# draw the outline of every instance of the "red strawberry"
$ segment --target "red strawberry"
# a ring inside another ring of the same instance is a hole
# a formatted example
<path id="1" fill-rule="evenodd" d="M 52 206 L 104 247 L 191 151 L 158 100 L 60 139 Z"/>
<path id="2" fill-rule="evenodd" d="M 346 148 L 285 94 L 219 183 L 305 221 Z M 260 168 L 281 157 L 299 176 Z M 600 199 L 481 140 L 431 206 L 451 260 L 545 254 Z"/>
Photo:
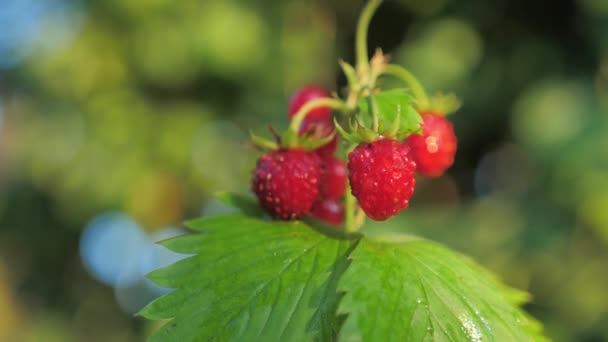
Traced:
<path id="1" fill-rule="evenodd" d="M 338 139 L 337 134 L 331 141 L 315 150 L 316 153 L 323 159 L 332 157 L 335 153 L 337 149 Z"/>
<path id="2" fill-rule="evenodd" d="M 342 204 L 339 200 L 333 199 L 325 199 L 317 203 L 316 203 L 312 211 L 313 217 L 326 222 L 332 225 L 342 225 L 344 218 L 344 209 Z"/>
<path id="3" fill-rule="evenodd" d="M 268 214 L 278 219 L 289 220 L 300 218 L 308 214 L 319 195 L 320 180 L 321 174 L 319 157 L 315 154 L 299 150 L 279 150 L 262 155 L 259 159 L 253 176 L 252 189 L 257 197 L 260 204 Z"/>
<path id="4" fill-rule="evenodd" d="M 320 189 L 322 198 L 327 199 L 339 199 L 344 195 L 346 187 L 346 167 L 345 162 L 332 156 L 322 159 L 322 166 L 321 187 Z"/>
<path id="5" fill-rule="evenodd" d="M 331 109 L 327 107 L 319 107 L 308 112 L 301 125 L 299 134 L 302 135 L 306 133 L 310 133 L 317 138 L 323 138 L 333 133 L 335 129 L 331 115 Z M 289 104 L 288 117 L 291 120 L 296 113 L 307 103 L 316 99 L 329 97 L 329 93 L 322 88 L 315 86 L 306 86 L 297 90 L 292 97 Z M 337 136 L 325 145 L 317 149 L 317 153 L 322 157 L 332 156 L 335 152 L 337 147 Z"/>
<path id="6" fill-rule="evenodd" d="M 293 94 L 289 104 L 288 114 L 290 119 L 307 103 L 316 99 L 330 97 L 327 91 L 320 87 L 310 85 L 312 86 L 306 86 L 299 89 Z M 307 118 L 331 121 L 331 112 L 330 108 L 324 107 L 320 107 L 312 110 L 307 114 Z"/>
<path id="7" fill-rule="evenodd" d="M 381 139 L 371 143 L 361 144 L 354 149 L 349 155 L 348 167 L 349 171 L 349 178 L 353 194 L 358 200 L 361 207 L 368 217 L 378 221 L 383 221 L 395 215 L 401 210 L 407 207 L 410 199 L 414 192 L 415 184 L 414 174 L 416 169 L 416 165 L 410 153 L 410 149 L 407 145 L 391 139 Z"/>
<path id="8" fill-rule="evenodd" d="M 407 144 L 412 148 L 412 155 L 417 165 L 417 170 L 421 175 L 429 177 L 436 177 L 441 175 L 453 164 L 454 158 L 457 148 L 457 139 L 454 133 L 453 126 L 445 117 L 431 113 L 424 113 L 422 116 L 423 120 L 422 127 L 422 135 L 411 135 L 407 140 Z"/>

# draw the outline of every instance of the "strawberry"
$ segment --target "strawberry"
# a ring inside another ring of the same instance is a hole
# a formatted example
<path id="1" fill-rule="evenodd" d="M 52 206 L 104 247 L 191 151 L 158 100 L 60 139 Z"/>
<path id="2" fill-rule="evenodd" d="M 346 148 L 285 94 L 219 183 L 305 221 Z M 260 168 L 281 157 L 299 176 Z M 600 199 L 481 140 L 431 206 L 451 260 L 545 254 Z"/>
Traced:
<path id="1" fill-rule="evenodd" d="M 289 120 L 307 103 L 316 99 L 330 97 L 329 93 L 321 87 L 310 85 L 298 89 L 292 96 L 289 103 L 288 114 Z M 331 109 L 324 107 L 312 109 L 307 115 L 308 118 L 320 120 L 331 121 Z"/>
<path id="2" fill-rule="evenodd" d="M 322 198 L 329 199 L 339 199 L 344 195 L 346 187 L 346 167 L 345 162 L 333 156 L 332 156 L 322 159 L 322 168 L 321 185 L 320 189 Z"/>
<path id="3" fill-rule="evenodd" d="M 327 198 L 316 203 L 312 211 L 312 216 L 316 218 L 329 224 L 338 226 L 342 224 L 344 219 L 344 209 L 342 204 L 339 200 Z"/>
<path id="4" fill-rule="evenodd" d="M 323 138 L 328 136 L 334 133 L 335 129 L 333 121 L 329 120 L 314 118 L 310 118 L 308 115 L 304 120 L 301 126 L 299 135 L 309 134 L 314 137 L 319 138 Z M 337 134 L 333 139 L 326 144 L 316 149 L 316 153 L 322 158 L 329 158 L 333 156 L 337 149 Z"/>
<path id="5" fill-rule="evenodd" d="M 315 138 L 324 138 L 334 133 L 335 129 L 331 114 L 330 108 L 324 107 L 319 107 L 308 112 L 301 125 L 299 135 L 309 134 Z M 289 106 L 288 115 L 289 120 L 307 103 L 315 99 L 329 97 L 329 93 L 322 88 L 315 86 L 307 86 L 301 88 L 295 92 L 291 99 Z M 318 148 L 317 152 L 322 158 L 332 156 L 335 152 L 337 148 L 337 136 L 326 144 Z"/>
<path id="6" fill-rule="evenodd" d="M 319 195 L 321 171 L 320 164 L 320 159 L 316 154 L 297 149 L 286 150 L 280 149 L 263 155 L 259 158 L 253 175 L 252 188 L 257 197 L 260 204 L 268 214 L 277 219 L 288 220 L 298 219 L 308 214 Z"/>
<path id="7" fill-rule="evenodd" d="M 412 155 L 417 165 L 417 171 L 422 175 L 428 177 L 436 177 L 441 175 L 453 164 L 454 158 L 457 148 L 457 139 L 454 133 L 452 124 L 443 116 L 432 113 L 423 113 L 422 116 L 423 121 L 422 126 L 422 135 L 411 135 L 406 141 L 411 149 Z"/>
<path id="8" fill-rule="evenodd" d="M 318 200 L 314 205 L 312 211 L 312 216 L 318 219 L 326 222 L 332 225 L 339 225 L 343 222 L 344 210 L 343 206 L 340 200 L 344 194 L 346 187 L 346 167 L 343 161 L 332 156 L 321 161 L 322 168 L 320 190 L 320 195 Z"/>
<path id="9" fill-rule="evenodd" d="M 412 158 L 409 147 L 405 144 L 401 143 L 396 140 L 384 138 L 370 143 L 359 144 L 348 156 L 348 162 L 349 178 L 353 194 L 357 199 L 362 209 L 368 217 L 378 221 L 383 221 L 395 215 L 400 211 L 408 206 L 409 200 L 414 193 L 415 183 L 414 173 L 416 169 L 416 165 Z"/>

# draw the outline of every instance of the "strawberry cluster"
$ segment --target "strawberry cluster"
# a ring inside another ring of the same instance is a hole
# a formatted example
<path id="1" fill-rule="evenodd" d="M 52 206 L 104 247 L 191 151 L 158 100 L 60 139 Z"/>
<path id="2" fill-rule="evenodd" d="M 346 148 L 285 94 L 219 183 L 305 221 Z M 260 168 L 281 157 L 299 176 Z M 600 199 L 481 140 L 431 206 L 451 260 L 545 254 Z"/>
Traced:
<path id="1" fill-rule="evenodd" d="M 378 49 L 370 59 L 367 46 L 367 33 L 371 18 L 380 2 L 369 2 L 358 21 L 356 44 L 356 62 L 354 66 L 343 60 L 338 61 L 348 83 L 341 95 L 336 93 L 332 96 L 322 87 L 308 86 L 298 89 L 291 98 L 288 109 L 289 128 L 280 136 L 273 131 L 275 142 L 251 134 L 255 146 L 272 151 L 260 156 L 253 175 L 252 188 L 261 206 L 272 218 L 290 220 L 311 216 L 328 224 L 337 226 L 343 223 L 346 233 L 356 232 L 363 223 L 364 215 L 374 220 L 382 221 L 394 216 L 409 206 L 416 187 L 416 174 L 426 177 L 439 177 L 453 164 L 457 146 L 457 139 L 451 123 L 445 117 L 460 106 L 460 102 L 454 94 L 439 94 L 429 97 L 422 85 L 410 71 L 398 65 L 389 63 L 391 58 Z M 385 75 L 399 78 L 408 86 L 404 89 L 382 90 L 377 81 Z M 348 142 L 347 164 L 336 156 L 338 145 L 337 133 Z M 332 111 L 340 113 L 342 117 L 332 117 Z"/>
<path id="2" fill-rule="evenodd" d="M 268 153 L 259 158 L 254 174 L 252 187 L 262 207 L 272 216 L 279 219 L 294 219 L 301 218 L 309 214 L 316 218 L 332 225 L 339 225 L 343 222 L 344 212 L 342 201 L 346 186 L 346 167 L 344 162 L 335 156 L 338 143 L 330 107 L 319 107 L 311 110 L 307 113 L 299 128 L 299 135 L 318 139 L 331 138 L 328 142 L 310 151 L 305 151 L 299 148 L 283 149 Z M 288 117 L 290 121 L 299 110 L 306 104 L 316 99 L 329 98 L 329 93 L 322 88 L 315 86 L 307 86 L 296 91 L 289 102 Z"/>
<path id="3" fill-rule="evenodd" d="M 392 137 L 377 136 L 374 141 L 359 143 L 348 155 L 348 166 L 336 156 L 338 141 L 330 107 L 318 106 L 307 111 L 298 127 L 298 136 L 316 140 L 323 140 L 322 144 L 307 150 L 300 147 L 281 147 L 260 157 L 253 175 L 252 189 L 265 211 L 274 218 L 286 220 L 299 219 L 308 215 L 335 226 L 342 224 L 344 220 L 344 207 L 343 202 L 348 178 L 352 194 L 357 200 L 362 211 L 372 219 L 380 221 L 390 218 L 408 206 L 416 185 L 415 172 L 427 177 L 441 176 L 453 163 L 457 142 L 452 125 L 441 113 L 420 111 L 422 119 L 420 134 L 413 134 L 401 141 Z M 329 98 L 329 92 L 316 86 L 307 86 L 296 91 L 289 102 L 288 119 L 293 120 L 295 115 L 307 104 L 318 99 Z"/>

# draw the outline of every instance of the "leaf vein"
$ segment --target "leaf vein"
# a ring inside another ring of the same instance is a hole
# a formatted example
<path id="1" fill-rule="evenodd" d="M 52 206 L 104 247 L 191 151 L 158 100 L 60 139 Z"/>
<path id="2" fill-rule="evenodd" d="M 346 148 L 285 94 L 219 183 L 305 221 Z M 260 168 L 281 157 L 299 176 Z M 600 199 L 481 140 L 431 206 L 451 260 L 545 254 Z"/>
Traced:
<path id="1" fill-rule="evenodd" d="M 425 287 L 421 277 L 416 267 L 413 267 L 414 272 L 418 279 L 420 284 L 420 288 L 424 297 L 426 305 L 428 306 L 425 306 L 426 312 L 427 310 L 428 321 L 430 325 L 431 330 L 430 331 L 431 336 L 434 340 L 434 326 L 431 317 L 432 314 L 430 309 L 430 305 Z M 408 252 L 406 255 L 411 258 L 411 256 Z"/>
<path id="2" fill-rule="evenodd" d="M 260 287 L 254 293 L 247 301 L 249 303 L 254 300 L 262 293 L 266 290 L 269 285 L 281 277 L 285 271 L 291 267 L 295 262 L 299 260 L 307 254 L 314 249 L 326 239 L 322 238 L 316 242 L 312 245 L 307 248 L 302 254 L 298 255 L 295 259 L 291 261 L 278 272 L 277 275 L 269 280 Z M 237 313 L 233 315 L 228 318 L 223 326 L 225 328 L 235 318 L 241 314 L 244 309 L 243 306 Z M 215 301 L 212 305 L 222 301 L 227 297 L 225 295 L 220 299 Z M 226 312 L 222 312 L 221 316 L 231 310 L 226 310 Z"/>
<path id="3" fill-rule="evenodd" d="M 419 259 L 413 256 L 411 257 L 415 258 L 419 264 L 423 266 L 428 270 L 436 275 L 446 286 L 456 297 L 460 298 L 462 303 L 472 311 L 478 319 L 477 318 L 478 324 L 480 321 L 482 325 L 486 327 L 487 332 L 491 333 L 492 329 L 486 322 L 484 322 L 471 306 L 468 304 L 466 298 L 462 296 L 461 292 L 454 289 L 451 283 L 447 280 L 440 274 L 435 271 L 435 270 Z M 502 321 L 505 327 L 509 330 L 512 335 L 512 337 L 516 338 L 519 336 L 513 328 L 511 324 L 507 324 L 502 315 L 498 314 L 488 302 L 486 305 L 490 311 L 494 313 L 498 320 Z M 450 308 L 449 310 L 454 317 L 458 318 L 455 313 L 454 314 Z M 440 298 L 442 302 L 446 303 Z M 446 305 L 446 307 L 450 307 Z"/>
<path id="4" fill-rule="evenodd" d="M 298 299 L 293 306 L 286 325 L 283 329 L 278 340 L 282 340 L 283 336 L 292 322 L 292 318 L 297 309 L 301 302 L 304 294 L 315 274 L 316 269 L 318 264 L 318 259 L 319 255 L 318 250 L 315 249 L 315 256 L 313 260 L 312 269 L 310 270 L 310 274 L 300 293 Z"/>

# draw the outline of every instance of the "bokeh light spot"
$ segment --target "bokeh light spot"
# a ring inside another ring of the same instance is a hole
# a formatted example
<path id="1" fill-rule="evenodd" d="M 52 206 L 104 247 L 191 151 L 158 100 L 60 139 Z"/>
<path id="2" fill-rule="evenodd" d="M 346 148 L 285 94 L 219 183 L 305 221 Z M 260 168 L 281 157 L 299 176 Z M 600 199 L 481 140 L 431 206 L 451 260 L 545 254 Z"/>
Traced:
<path id="1" fill-rule="evenodd" d="M 78 1 L 55 0 L 3 0 L 0 6 L 0 23 L 2 23 L 2 30 L 0 30 L 0 68 L 12 68 L 39 48 L 41 52 L 49 52 L 61 47 L 69 41 L 78 30 L 80 23 L 80 9 Z"/>
<path id="2" fill-rule="evenodd" d="M 468 76 L 479 63 L 483 51 L 481 38 L 476 30 L 468 22 L 458 19 L 450 18 L 433 22 L 411 43 L 404 46 L 398 58 L 398 62 L 407 66 L 416 71 L 416 76 L 429 88 L 433 89 L 450 87 Z"/>
<path id="3" fill-rule="evenodd" d="M 141 272 L 139 266 L 140 258 L 147 250 L 150 243 L 147 237 L 138 224 L 126 215 L 119 213 L 104 213 L 95 217 L 87 224 L 80 240 L 80 255 L 83 263 L 89 274 L 104 284 L 114 287 L 130 286 L 141 279 Z"/>
<path id="4" fill-rule="evenodd" d="M 515 104 L 513 112 L 513 128 L 516 138 L 527 145 L 541 150 L 563 144 L 572 139 L 583 129 L 587 120 L 585 92 L 577 84 L 560 81 L 544 82 L 533 86 L 521 96 Z"/>

